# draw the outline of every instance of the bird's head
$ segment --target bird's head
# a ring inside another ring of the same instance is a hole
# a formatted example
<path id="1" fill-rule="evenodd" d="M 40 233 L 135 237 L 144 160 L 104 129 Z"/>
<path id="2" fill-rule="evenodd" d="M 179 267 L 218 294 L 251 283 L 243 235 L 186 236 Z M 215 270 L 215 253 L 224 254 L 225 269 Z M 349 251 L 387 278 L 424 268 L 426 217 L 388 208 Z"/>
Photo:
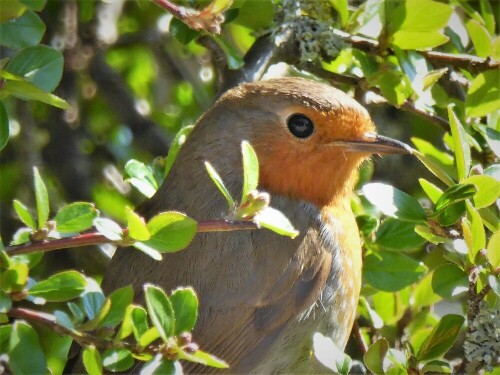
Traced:
<path id="1" fill-rule="evenodd" d="M 373 154 L 410 153 L 410 148 L 402 143 L 388 138 L 376 135 L 374 125 L 367 111 L 356 101 L 341 91 L 324 84 L 300 78 L 281 78 L 241 85 L 237 88 L 229 91 L 219 99 L 214 108 L 216 113 L 225 113 L 227 128 L 218 130 L 235 134 L 238 139 L 247 139 L 256 150 L 260 165 L 260 187 L 274 194 L 279 194 L 311 202 L 321 207 L 329 204 L 339 198 L 351 193 L 356 180 L 357 170 L 362 161 Z"/>

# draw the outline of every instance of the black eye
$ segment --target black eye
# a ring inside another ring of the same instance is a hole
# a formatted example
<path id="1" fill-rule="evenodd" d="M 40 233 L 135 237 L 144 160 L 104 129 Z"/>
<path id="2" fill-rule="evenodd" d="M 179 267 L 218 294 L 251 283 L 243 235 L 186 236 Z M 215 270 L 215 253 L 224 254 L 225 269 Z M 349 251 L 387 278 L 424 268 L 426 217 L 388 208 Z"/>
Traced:
<path id="1" fill-rule="evenodd" d="M 294 114 L 288 118 L 287 123 L 288 127 L 292 134 L 299 138 L 307 138 L 313 133 L 314 129 L 314 124 L 309 118 L 304 115 L 300 114 Z"/>

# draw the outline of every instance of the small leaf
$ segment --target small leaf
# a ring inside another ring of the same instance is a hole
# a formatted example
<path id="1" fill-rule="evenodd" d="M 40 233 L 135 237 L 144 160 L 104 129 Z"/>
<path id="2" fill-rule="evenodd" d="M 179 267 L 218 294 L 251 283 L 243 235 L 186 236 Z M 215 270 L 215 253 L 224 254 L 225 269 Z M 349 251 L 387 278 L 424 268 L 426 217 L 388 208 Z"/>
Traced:
<path id="1" fill-rule="evenodd" d="M 219 175 L 209 162 L 205 162 L 205 166 L 208 173 L 210 177 L 214 183 L 218 188 L 225 198 L 228 204 L 230 210 L 234 208 L 235 207 L 235 203 L 229 191 L 225 186 L 220 176 Z"/>
<path id="2" fill-rule="evenodd" d="M 164 291 L 158 287 L 151 284 L 145 284 L 144 288 L 147 307 L 150 318 L 155 327 L 158 331 L 164 342 L 167 342 L 168 338 L 174 335 L 175 329 L 175 322 L 174 311 L 171 303 Z"/>
<path id="3" fill-rule="evenodd" d="M 146 197 L 150 198 L 154 195 L 158 188 L 158 185 L 151 169 L 143 163 L 133 159 L 127 162 L 124 168 L 126 177 L 127 175 L 128 177 L 126 180 L 134 186 L 140 192 Z"/>
<path id="4" fill-rule="evenodd" d="M 151 234 L 151 239 L 147 241 L 144 241 L 145 244 L 161 252 L 175 252 L 187 247 L 194 237 L 197 230 L 197 223 L 192 219 L 180 212 L 171 211 L 161 213 L 153 217 L 147 224 L 147 226 Z"/>
<path id="5" fill-rule="evenodd" d="M 474 195 L 477 191 L 474 185 L 470 184 L 458 184 L 448 188 L 440 197 L 436 203 L 434 215 L 438 214 L 448 207 L 454 204 L 464 200 Z"/>
<path id="6" fill-rule="evenodd" d="M 455 155 L 459 181 L 461 181 L 468 176 L 471 162 L 470 147 L 469 147 L 467 135 L 463 127 L 458 118 L 454 112 L 451 106 L 448 106 L 448 113 L 453 141 Z"/>
<path id="7" fill-rule="evenodd" d="M 488 260 L 492 266 L 494 268 L 498 268 L 500 265 L 500 230 L 497 230 L 491 237 L 489 240 L 487 247 L 487 256 Z"/>
<path id="8" fill-rule="evenodd" d="M 324 366 L 330 371 L 341 374 L 348 374 L 351 366 L 351 358 L 340 350 L 330 338 L 323 336 L 321 333 L 317 332 L 313 336 L 313 349 L 314 359 Z"/>
<path id="9" fill-rule="evenodd" d="M 172 361 L 164 358 L 162 354 L 156 354 L 153 359 L 145 363 L 141 370 L 140 375 L 174 375 L 178 374 L 176 367 Z"/>
<path id="10" fill-rule="evenodd" d="M 128 232 L 129 236 L 134 239 L 140 241 L 145 241 L 149 240 L 151 236 L 148 229 L 146 224 L 143 218 L 136 213 L 129 207 L 127 205 L 125 213 L 126 213 Z"/>
<path id="11" fill-rule="evenodd" d="M 121 241 L 123 236 L 123 231 L 121 227 L 116 223 L 110 219 L 98 217 L 98 218 L 94 219 L 93 223 L 99 233 L 103 235 L 107 238 L 112 241 Z"/>
<path id="12" fill-rule="evenodd" d="M 112 292 L 108 297 L 111 305 L 109 310 L 104 319 L 99 323 L 98 327 L 114 327 L 120 323 L 125 315 L 125 311 L 128 305 L 132 303 L 133 297 L 133 289 L 131 285 L 127 285 Z"/>
<path id="13" fill-rule="evenodd" d="M 102 375 L 102 360 L 99 351 L 93 346 L 88 346 L 84 349 L 82 357 L 85 369 L 89 375 Z"/>
<path id="14" fill-rule="evenodd" d="M 11 293 L 12 292 L 21 291 L 26 285 L 28 278 L 29 270 L 27 265 L 23 263 L 19 263 L 10 265 L 9 268 L 0 274 L 0 284 L 5 292 Z"/>
<path id="15" fill-rule="evenodd" d="M 26 10 L 26 6 L 17 0 L 11 0 L 9 1 L 4 1 L 0 3 L 0 22 L 4 22 L 20 17 Z"/>
<path id="16" fill-rule="evenodd" d="M 470 117 L 481 117 L 497 110 L 500 108 L 500 89 L 497 83 L 500 81 L 500 73 L 497 68 L 496 70 L 491 70 L 480 73 L 476 76 L 469 87 L 466 99 L 466 114 Z"/>
<path id="17" fill-rule="evenodd" d="M 445 361 L 435 360 L 426 363 L 422 369 L 422 374 L 431 373 L 445 374 L 449 374 L 453 371 L 449 363 Z"/>
<path id="18" fill-rule="evenodd" d="M 69 109 L 70 107 L 66 101 L 55 95 L 44 91 L 40 89 L 32 83 L 24 80 L 17 81 L 9 80 L 4 85 L 2 89 L 4 95 L 11 95 L 22 100 L 34 100 L 42 102 L 58 108 L 65 109 Z"/>
<path id="19" fill-rule="evenodd" d="M 220 359 L 215 356 L 200 350 L 198 350 L 194 353 L 186 353 L 184 350 L 178 353 L 180 359 L 185 359 L 197 363 L 216 368 L 229 368 L 229 365 L 224 361 Z"/>
<path id="20" fill-rule="evenodd" d="M 418 201 L 409 195 L 391 186 L 380 183 L 371 183 L 363 186 L 362 190 L 366 198 L 386 215 L 397 218 L 404 221 L 421 222 L 426 220 L 426 216 L 425 212 Z"/>
<path id="21" fill-rule="evenodd" d="M 0 313 L 6 313 L 12 306 L 12 300 L 9 294 L 7 294 L 4 290 L 0 289 Z"/>
<path id="22" fill-rule="evenodd" d="M 76 233 L 81 232 L 93 226 L 94 219 L 98 217 L 98 211 L 93 204 L 85 202 L 74 202 L 60 209 L 54 218 L 57 231 L 64 233 Z"/>
<path id="23" fill-rule="evenodd" d="M 162 257 L 161 253 L 152 247 L 142 242 L 136 242 L 131 245 L 135 248 L 157 261 L 161 261 Z"/>
<path id="24" fill-rule="evenodd" d="M 492 39 L 489 33 L 485 27 L 475 20 L 472 19 L 467 21 L 465 25 L 468 32 L 471 38 L 477 56 L 485 58 L 492 55 Z"/>
<path id="25" fill-rule="evenodd" d="M 253 221 L 259 226 L 266 228 L 279 234 L 287 236 L 291 238 L 295 238 L 299 233 L 293 226 L 285 215 L 281 212 L 271 207 L 265 207 L 254 216 Z"/>
<path id="26" fill-rule="evenodd" d="M 427 195 L 434 204 L 437 202 L 441 195 L 444 192 L 435 185 L 426 180 L 426 179 L 421 178 L 420 177 L 419 182 L 422 188 Z"/>
<path id="27" fill-rule="evenodd" d="M 448 238 L 437 235 L 430 230 L 430 228 L 424 225 L 416 225 L 415 228 L 415 232 L 428 241 L 436 245 L 442 243 L 447 242 Z"/>
<path id="28" fill-rule="evenodd" d="M 457 337 L 464 322 L 464 316 L 450 314 L 441 318 L 441 319 L 437 325 L 431 332 L 429 336 L 423 342 L 416 356 L 419 361 L 424 361 L 437 358 L 446 353 L 451 348 Z"/>
<path id="29" fill-rule="evenodd" d="M 0 23 L 0 45 L 15 49 L 19 49 L 39 44 L 45 31 L 45 25 L 38 15 L 31 10 L 26 10 L 23 15 L 8 22 Z"/>
<path id="30" fill-rule="evenodd" d="M 466 202 L 467 210 L 469 214 L 471 227 L 471 242 L 469 252 L 471 256 L 470 260 L 474 260 L 477 252 L 486 247 L 486 236 L 485 231 L 480 214 L 470 203 L 471 202 Z"/>
<path id="31" fill-rule="evenodd" d="M 239 51 L 235 48 L 223 38 L 219 36 L 211 35 L 210 36 L 219 46 L 226 56 L 227 61 L 227 65 L 229 69 L 239 69 L 244 65 L 244 61 Z"/>
<path id="32" fill-rule="evenodd" d="M 364 362 L 368 369 L 375 374 L 385 374 L 383 363 L 388 350 L 389 346 L 387 342 L 384 338 L 380 338 L 370 346 L 364 356 Z"/>
<path id="33" fill-rule="evenodd" d="M 380 226 L 376 233 L 376 243 L 377 245 L 387 249 L 398 250 L 402 251 L 415 249 L 421 246 L 425 243 L 425 240 L 415 232 L 415 224 L 413 223 L 400 221 L 396 219 L 387 218 Z"/>
<path id="34" fill-rule="evenodd" d="M 14 208 L 18 216 L 23 223 L 29 227 L 34 230 L 36 229 L 36 223 L 35 221 L 29 212 L 28 208 L 21 202 L 17 200 L 14 200 L 13 203 Z"/>
<path id="35" fill-rule="evenodd" d="M 49 199 L 46 187 L 36 167 L 33 168 L 34 178 L 34 186 L 36 201 L 37 210 L 38 218 L 38 228 L 40 229 L 44 228 L 48 218 L 49 214 Z"/>
<path id="36" fill-rule="evenodd" d="M 346 26 L 346 25 L 348 21 L 348 0 L 329 0 L 331 4 L 335 9 L 338 13 L 340 17 L 341 23 L 342 26 Z"/>
<path id="37" fill-rule="evenodd" d="M 45 7 L 47 0 L 20 0 L 23 4 L 27 6 L 31 9 L 36 11 L 40 11 Z"/>
<path id="38" fill-rule="evenodd" d="M 417 157 L 422 164 L 432 173 L 444 183 L 448 186 L 454 185 L 455 183 L 451 177 L 434 161 L 425 155 L 413 149 L 413 155 Z"/>
<path id="39" fill-rule="evenodd" d="M 500 296 L 500 276 L 495 277 L 495 275 L 489 275 L 488 278 L 488 283 L 492 289 L 494 293 L 498 296 Z"/>
<path id="40" fill-rule="evenodd" d="M 39 338 L 37 333 L 30 325 L 25 322 L 20 320 L 15 320 L 13 326 L 10 336 L 9 349 L 8 353 L 9 357 L 9 367 L 14 374 L 45 374 L 46 372 L 47 364 L 45 356 L 40 344 Z"/>
<path id="41" fill-rule="evenodd" d="M 102 363 L 105 368 L 113 372 L 121 372 L 125 371 L 129 369 L 133 366 L 134 362 L 131 352 L 128 349 L 121 348 L 117 349 L 109 349 L 105 351 L 102 355 Z"/>
<path id="42" fill-rule="evenodd" d="M 475 208 L 480 209 L 489 206 L 494 203 L 499 199 L 500 193 L 500 182 L 493 177 L 485 175 L 477 175 L 466 178 L 463 182 L 465 184 L 472 184 L 476 187 L 477 191 L 473 198 Z"/>
<path id="43" fill-rule="evenodd" d="M 455 299 L 464 293 L 467 292 L 469 283 L 466 273 L 455 265 L 450 263 L 439 266 L 433 273 L 432 284 L 433 291 L 440 296 L 446 299 Z"/>
<path id="44" fill-rule="evenodd" d="M 259 177 L 259 168 L 257 156 L 253 148 L 246 140 L 241 143 L 242 154 L 243 172 L 243 186 L 241 204 L 243 204 L 247 201 L 247 197 L 250 192 L 256 190 L 258 185 Z"/>
<path id="45" fill-rule="evenodd" d="M 8 141 L 9 137 L 9 121 L 7 112 L 3 103 L 3 102 L 0 101 L 0 151 L 5 147 Z"/>
<path id="46" fill-rule="evenodd" d="M 171 169 L 183 144 L 192 131 L 193 131 L 194 127 L 193 125 L 189 125 L 184 127 L 178 131 L 171 144 L 170 145 L 167 157 L 165 163 L 164 176 L 166 177 Z"/>
<path id="47" fill-rule="evenodd" d="M 49 302 L 58 302 L 70 300 L 80 296 L 85 289 L 86 283 L 86 279 L 81 274 L 76 271 L 65 271 L 56 274 L 36 284 L 28 290 L 29 295 L 43 298 Z"/>
<path id="48" fill-rule="evenodd" d="M 379 253 L 372 253 L 366 256 L 363 271 L 363 277 L 369 284 L 380 290 L 394 292 L 402 289 L 420 280 L 428 270 L 423 263 L 417 261 L 405 255 L 393 252 L 381 252 Z"/>
<path id="49" fill-rule="evenodd" d="M 198 314 L 198 298 L 191 286 L 186 288 L 178 288 L 171 293 L 170 299 L 174 313 L 175 321 L 175 335 L 179 335 L 184 332 L 191 332 L 193 329 L 197 320 Z"/>

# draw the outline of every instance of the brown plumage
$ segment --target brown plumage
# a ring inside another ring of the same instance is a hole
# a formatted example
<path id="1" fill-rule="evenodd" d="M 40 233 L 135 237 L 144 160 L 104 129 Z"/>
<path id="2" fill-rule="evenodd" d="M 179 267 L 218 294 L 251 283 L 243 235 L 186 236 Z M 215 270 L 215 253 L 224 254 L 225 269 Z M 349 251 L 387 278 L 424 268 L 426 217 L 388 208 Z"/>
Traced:
<path id="1" fill-rule="evenodd" d="M 104 287 L 108 292 L 126 284 L 133 284 L 138 299 L 142 298 L 142 285 L 146 282 L 155 283 L 169 291 L 178 286 L 193 286 L 200 296 L 200 314 L 193 338 L 205 350 L 227 361 L 231 366 L 229 373 L 298 373 L 311 371 L 309 358 L 312 334 L 317 331 L 331 337 L 340 349 L 344 348 L 354 319 L 361 282 L 361 247 L 354 216 L 350 208 L 350 199 L 360 163 L 372 153 L 408 153 L 404 145 L 372 134 L 374 126 L 366 110 L 346 94 L 327 85 L 299 78 L 284 78 L 242 85 L 224 94 L 198 122 L 193 132 L 181 150 L 174 166 L 155 196 L 144 205 L 141 213 L 147 217 L 166 210 L 180 210 L 197 220 L 215 219 L 224 216 L 226 204 L 224 199 L 210 180 L 203 166 L 205 160 L 213 164 L 234 196 L 240 196 L 242 179 L 240 145 L 242 140 L 248 140 L 256 150 L 260 164 L 260 189 L 271 192 L 271 205 L 285 213 L 301 234 L 295 239 L 280 236 L 267 230 L 198 234 L 188 248 L 178 253 L 165 255 L 163 262 L 157 262 L 134 250 L 118 250 L 105 274 Z M 304 139 L 294 136 L 286 124 L 292 114 L 301 114 L 313 121 L 313 133 Z M 209 368 L 195 368 L 190 370 L 205 372 Z"/>

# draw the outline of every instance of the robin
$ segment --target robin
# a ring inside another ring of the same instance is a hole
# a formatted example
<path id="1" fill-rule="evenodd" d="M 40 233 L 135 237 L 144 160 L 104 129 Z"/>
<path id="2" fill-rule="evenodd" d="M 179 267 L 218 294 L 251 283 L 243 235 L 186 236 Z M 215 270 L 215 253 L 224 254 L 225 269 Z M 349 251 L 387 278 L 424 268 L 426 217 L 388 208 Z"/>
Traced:
<path id="1" fill-rule="evenodd" d="M 341 91 L 324 84 L 300 78 L 280 78 L 259 82 L 243 84 L 225 93 L 199 120 L 166 179 L 154 196 L 143 205 L 141 212 L 146 218 L 167 210 L 179 210 L 198 220 L 219 219 L 225 214 L 226 202 L 205 171 L 203 161 L 209 161 L 219 173 L 233 195 L 237 196 L 242 189 L 241 142 L 247 139 L 256 150 L 260 166 L 259 188 L 272 194 L 271 205 L 284 213 L 301 233 L 293 239 L 264 230 L 198 234 L 188 248 L 178 253 L 166 254 L 160 263 L 136 251 L 129 249 L 118 250 L 107 269 L 104 280 L 104 289 L 108 292 L 128 284 L 134 285 L 137 300 L 142 300 L 142 285 L 147 282 L 156 284 L 168 291 L 180 286 L 193 286 L 200 297 L 199 319 L 192 337 L 201 347 L 230 363 L 229 373 L 311 373 L 310 351 L 313 332 L 320 332 L 330 337 L 340 350 L 345 347 L 355 317 L 361 282 L 362 253 L 356 221 L 349 204 L 361 162 L 373 154 L 410 153 L 409 147 L 398 141 L 377 135 L 369 114 L 359 103 Z M 208 372 L 208 367 L 189 369 L 195 372 Z"/>

